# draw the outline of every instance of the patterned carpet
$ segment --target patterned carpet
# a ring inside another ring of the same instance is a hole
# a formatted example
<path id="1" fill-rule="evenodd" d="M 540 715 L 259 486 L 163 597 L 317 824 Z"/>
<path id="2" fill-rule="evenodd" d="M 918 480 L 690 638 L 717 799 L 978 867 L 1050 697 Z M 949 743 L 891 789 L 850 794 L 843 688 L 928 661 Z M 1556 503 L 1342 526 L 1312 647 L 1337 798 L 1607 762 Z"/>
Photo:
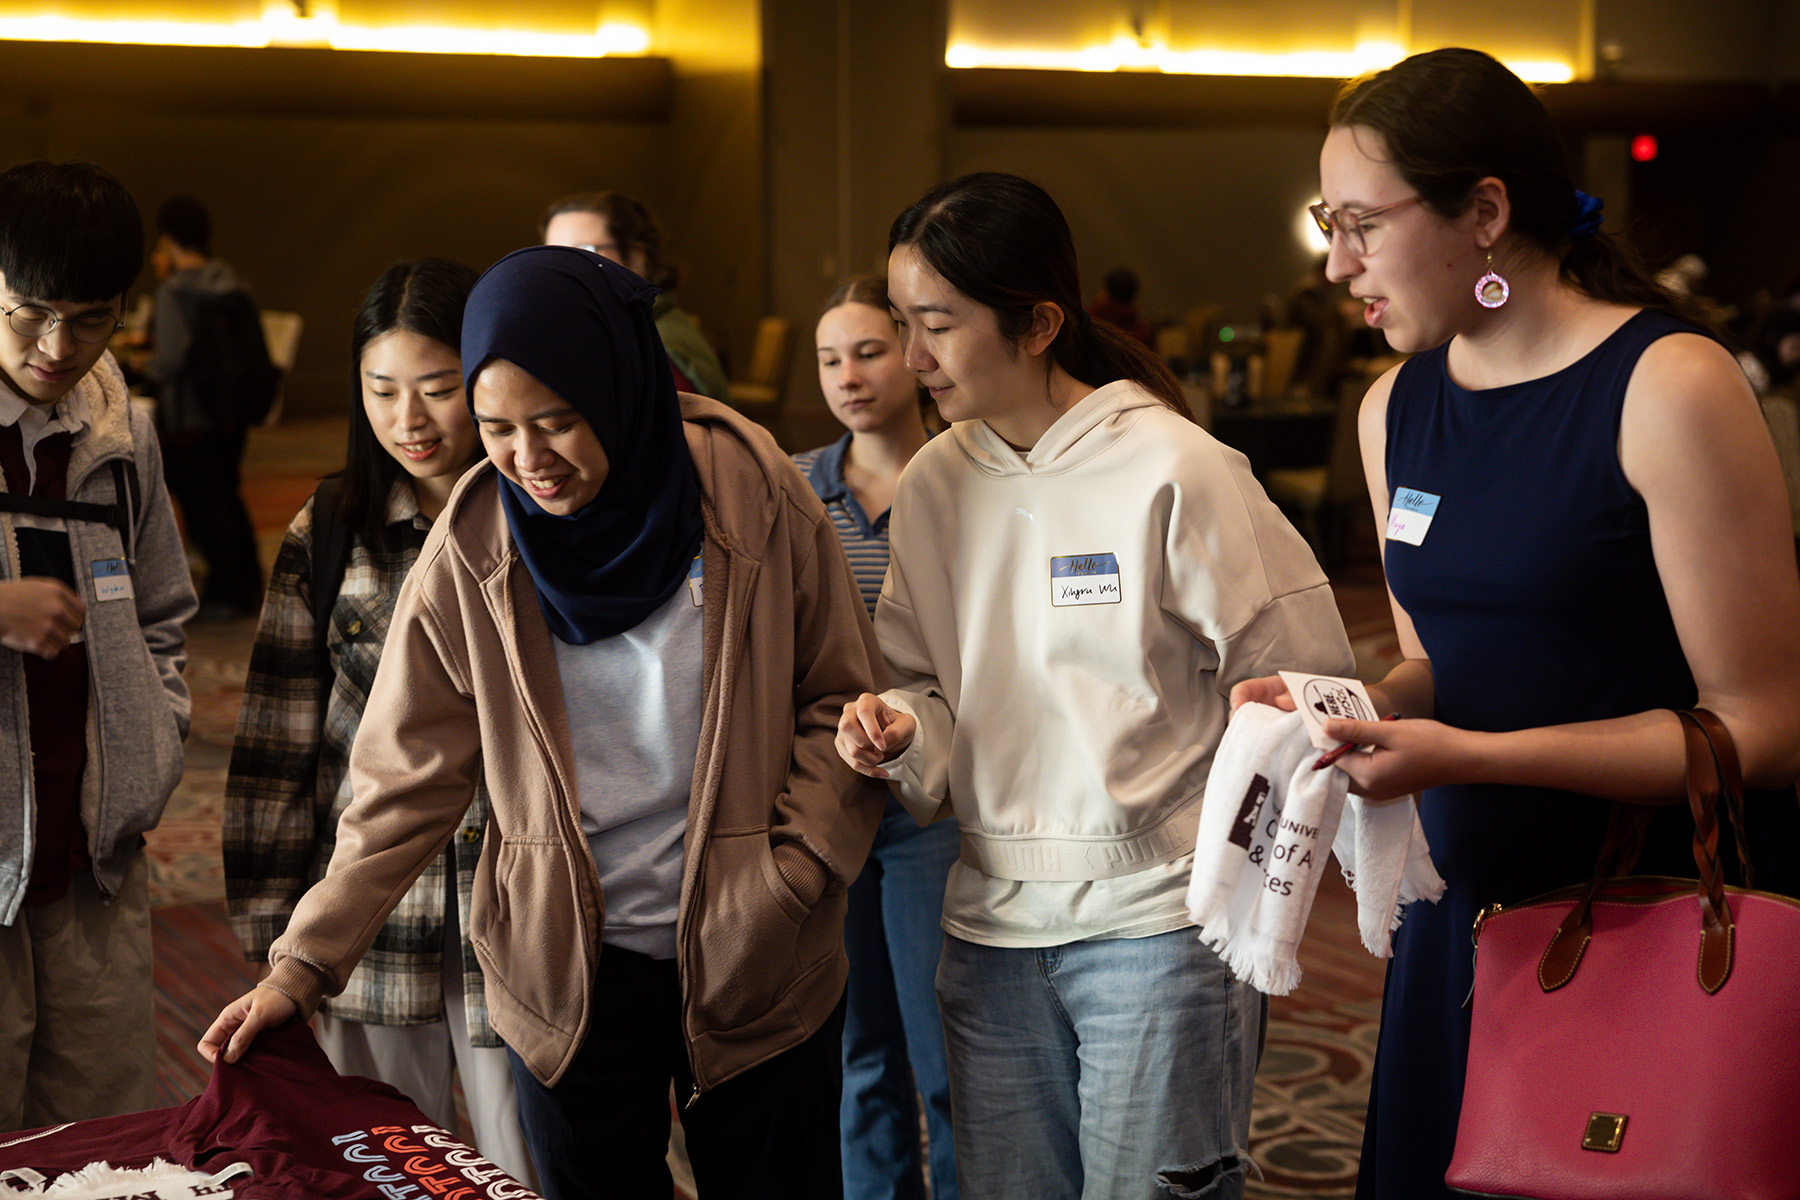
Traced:
<path id="1" fill-rule="evenodd" d="M 1301 954 L 1304 979 L 1295 993 L 1272 1001 L 1268 1047 L 1257 1080 L 1251 1155 L 1263 1168 L 1266 1180 L 1247 1189 L 1258 1200 L 1347 1198 L 1352 1195 L 1378 1021 L 1383 965 L 1363 952 L 1358 939 L 1353 898 L 1334 870 L 1322 882 Z M 181 1103 L 202 1090 L 210 1070 L 193 1046 L 217 1010 L 255 980 L 224 920 L 218 846 L 223 787 L 254 621 L 196 623 L 190 629 L 188 679 L 195 700 L 185 776 L 159 828 L 150 837 L 159 1029 L 159 1106 Z M 245 488 L 268 566 L 285 524 L 341 453 L 342 423 L 310 422 L 255 434 L 246 460 Z M 1397 657 L 1390 615 L 1371 549 L 1333 570 L 1335 589 L 1363 678 L 1378 677 Z"/>

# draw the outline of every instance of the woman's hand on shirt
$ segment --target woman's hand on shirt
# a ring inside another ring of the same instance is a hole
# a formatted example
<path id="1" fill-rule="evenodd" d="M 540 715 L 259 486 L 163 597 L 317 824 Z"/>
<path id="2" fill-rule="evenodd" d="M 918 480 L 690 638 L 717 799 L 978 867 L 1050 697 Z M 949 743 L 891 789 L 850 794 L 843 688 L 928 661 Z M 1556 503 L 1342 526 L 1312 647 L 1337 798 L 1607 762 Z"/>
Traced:
<path id="1" fill-rule="evenodd" d="M 890 706 L 877 695 L 865 692 L 855 701 L 844 706 L 834 744 L 843 760 L 859 773 L 878 779 L 889 778 L 888 772 L 881 768 L 881 764 L 897 756 L 909 746 L 916 732 L 916 721 L 913 716 Z"/>
<path id="2" fill-rule="evenodd" d="M 222 1050 L 227 1063 L 236 1063 L 256 1037 L 265 1029 L 281 1025 L 298 1015 L 299 1006 L 292 998 L 271 988 L 260 985 L 226 1006 L 203 1035 L 197 1047 L 200 1054 L 210 1062 L 217 1062 Z"/>

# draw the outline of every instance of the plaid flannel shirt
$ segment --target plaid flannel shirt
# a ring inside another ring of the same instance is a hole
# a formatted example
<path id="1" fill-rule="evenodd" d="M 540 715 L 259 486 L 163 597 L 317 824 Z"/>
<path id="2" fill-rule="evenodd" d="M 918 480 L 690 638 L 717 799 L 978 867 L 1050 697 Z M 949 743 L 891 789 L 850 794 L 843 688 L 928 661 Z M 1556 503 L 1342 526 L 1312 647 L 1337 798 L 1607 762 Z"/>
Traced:
<path id="1" fill-rule="evenodd" d="M 333 676 L 322 720 L 311 589 L 312 499 L 288 527 L 275 561 L 250 661 L 227 784 L 223 839 L 228 915 L 250 961 L 261 961 L 285 927 L 301 894 L 324 874 L 333 851 L 338 819 L 350 801 L 347 760 L 374 677 L 402 581 L 418 554 L 430 525 L 403 480 L 388 497 L 388 548 L 376 548 L 354 535 L 326 640 Z M 443 1019 L 441 971 L 448 882 L 454 880 L 469 1035 L 474 1045 L 499 1046 L 488 1022 L 482 975 L 469 941 L 470 893 L 488 814 L 486 789 L 478 787 L 458 833 L 403 897 L 341 993 L 322 1006 L 339 1018 L 379 1025 L 417 1025 Z"/>

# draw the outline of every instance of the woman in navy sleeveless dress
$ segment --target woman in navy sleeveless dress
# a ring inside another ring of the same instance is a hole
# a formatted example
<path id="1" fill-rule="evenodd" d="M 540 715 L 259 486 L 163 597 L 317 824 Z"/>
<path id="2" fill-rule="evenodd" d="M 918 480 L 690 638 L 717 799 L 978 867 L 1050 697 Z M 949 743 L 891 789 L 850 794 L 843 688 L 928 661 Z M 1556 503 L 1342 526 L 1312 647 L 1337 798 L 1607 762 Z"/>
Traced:
<path id="1" fill-rule="evenodd" d="M 1366 304 L 1365 319 L 1410 359 L 1373 385 L 1359 426 L 1404 662 L 1370 691 L 1399 722 L 1332 722 L 1331 735 L 1376 748 L 1341 760 L 1355 790 L 1377 799 L 1419 793 L 1422 824 L 1448 890 L 1439 904 L 1414 903 L 1395 937 L 1357 1195 L 1395 1200 L 1443 1196 L 1464 1081 L 1474 912 L 1588 878 L 1603 840 L 1611 800 L 1681 796 L 1685 744 L 1672 708 L 1706 705 L 1732 730 L 1751 786 L 1783 788 L 1752 803 L 1758 886 L 1794 893 L 1800 812 L 1790 784 L 1800 767 L 1800 591 L 1778 466 L 1751 392 L 1727 351 L 1668 312 L 1674 303 L 1599 226 L 1599 203 L 1575 190 L 1553 125 L 1532 92 L 1494 59 L 1472 50 L 1424 53 L 1344 88 L 1321 157 L 1323 203 L 1314 211 L 1333 240 L 1327 271 Z M 1691 819 L 1680 806 L 1659 811 L 1639 870 L 1692 875 Z M 1274 698 L 1275 684 L 1241 685 L 1233 700 Z"/>

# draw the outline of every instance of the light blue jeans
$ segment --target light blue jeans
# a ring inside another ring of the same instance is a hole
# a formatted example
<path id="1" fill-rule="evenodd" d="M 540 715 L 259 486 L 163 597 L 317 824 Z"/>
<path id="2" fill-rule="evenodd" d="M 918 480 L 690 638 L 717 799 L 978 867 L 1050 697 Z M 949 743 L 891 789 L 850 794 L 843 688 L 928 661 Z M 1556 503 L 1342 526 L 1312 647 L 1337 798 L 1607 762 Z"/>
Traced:
<path id="1" fill-rule="evenodd" d="M 866 864 L 849 890 L 844 934 L 849 963 L 844 1030 L 841 1140 L 846 1200 L 924 1200 L 928 1173 L 932 1200 L 958 1200 L 949 1086 L 934 981 L 944 939 L 941 922 L 946 877 L 958 854 L 960 831 L 952 819 L 923 827 L 891 797 Z M 929 1137 L 929 1164 L 921 1164 L 919 1099 Z"/>
<path id="2" fill-rule="evenodd" d="M 963 1194 L 988 1200 L 1168 1200 L 1172 1197 L 1235 1200 L 1243 1195 L 1254 1078 L 1266 1022 L 1266 998 L 1235 977 L 1189 927 L 1152 937 L 1086 941 L 1035 949 L 996 948 L 946 935 L 937 983 L 950 1066 L 958 1169 Z"/>

